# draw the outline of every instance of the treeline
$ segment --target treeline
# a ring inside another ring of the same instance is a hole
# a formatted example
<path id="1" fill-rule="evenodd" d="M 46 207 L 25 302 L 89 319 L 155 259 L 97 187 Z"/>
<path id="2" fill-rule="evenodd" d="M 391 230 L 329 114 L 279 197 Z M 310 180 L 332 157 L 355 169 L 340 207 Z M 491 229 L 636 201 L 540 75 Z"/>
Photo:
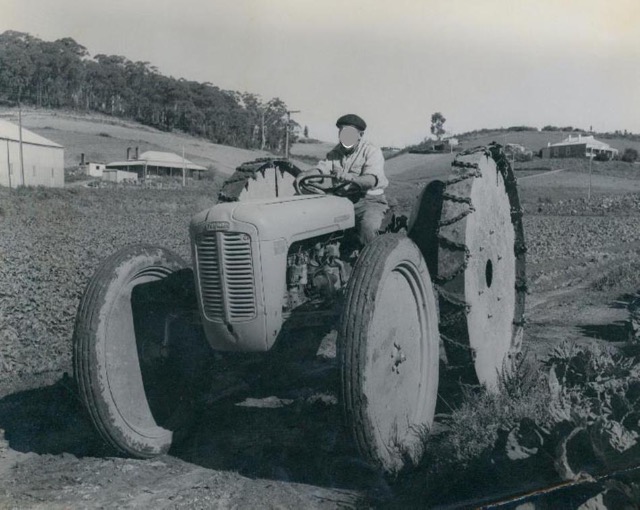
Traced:
<path id="1" fill-rule="evenodd" d="M 6 31 L 0 35 L 0 102 L 9 105 L 20 103 L 45 108 L 68 108 L 81 111 L 98 112 L 135 121 L 167 131 L 180 130 L 190 134 L 204 137 L 214 142 L 240 147 L 284 152 L 287 126 L 287 105 L 277 98 L 264 102 L 255 94 L 223 90 L 210 83 L 202 83 L 164 76 L 148 62 L 133 62 L 122 56 L 101 54 L 91 57 L 86 48 L 71 38 L 64 38 L 49 42 L 22 32 Z M 294 140 L 297 123 L 290 121 L 290 142 Z"/>

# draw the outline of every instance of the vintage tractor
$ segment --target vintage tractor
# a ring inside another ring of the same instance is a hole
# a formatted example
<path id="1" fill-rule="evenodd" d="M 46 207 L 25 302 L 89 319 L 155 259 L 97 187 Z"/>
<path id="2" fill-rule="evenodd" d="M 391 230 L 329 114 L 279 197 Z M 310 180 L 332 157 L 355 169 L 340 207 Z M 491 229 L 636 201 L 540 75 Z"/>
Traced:
<path id="1" fill-rule="evenodd" d="M 361 251 L 353 242 L 354 210 L 348 186 L 322 187 L 312 178 L 300 182 L 301 195 L 296 195 L 292 182 L 299 169 L 286 160 L 262 160 L 242 165 L 223 187 L 218 204 L 193 216 L 190 227 L 193 268 L 167 249 L 145 245 L 126 247 L 106 260 L 89 283 L 79 307 L 74 336 L 74 367 L 80 395 L 99 434 L 123 454 L 144 458 L 165 453 L 188 417 L 189 395 L 207 382 L 206 351 L 269 351 L 289 321 L 311 316 L 333 322 L 337 331 L 337 349 L 346 426 L 363 457 L 389 473 L 421 458 L 425 437 L 433 422 L 439 383 L 440 346 L 446 354 L 447 370 L 461 380 L 495 388 L 498 375 L 510 354 L 520 348 L 525 294 L 525 251 L 520 209 L 514 175 L 499 145 L 492 145 L 457 155 L 448 181 L 431 181 L 422 192 L 407 223 L 391 215 L 383 233 Z"/>

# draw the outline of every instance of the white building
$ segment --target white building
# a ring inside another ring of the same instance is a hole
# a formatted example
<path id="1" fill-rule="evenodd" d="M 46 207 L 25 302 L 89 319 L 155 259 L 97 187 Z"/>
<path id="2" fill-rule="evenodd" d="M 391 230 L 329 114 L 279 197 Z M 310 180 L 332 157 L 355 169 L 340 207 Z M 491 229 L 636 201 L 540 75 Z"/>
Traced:
<path id="1" fill-rule="evenodd" d="M 102 173 L 102 178 L 104 181 L 117 183 L 128 182 L 138 182 L 138 174 L 135 172 L 131 172 L 123 170 L 113 169 L 105 169 Z"/>
<path id="2" fill-rule="evenodd" d="M 143 153 L 136 159 L 128 159 L 124 161 L 118 161 L 107 164 L 105 170 L 124 170 L 130 172 L 135 172 L 138 176 L 139 180 L 144 181 L 149 177 L 158 176 L 181 176 L 184 168 L 186 177 L 195 178 L 201 178 L 207 168 L 196 164 L 173 153 L 154 151 L 148 151 Z"/>
<path id="3" fill-rule="evenodd" d="M 0 186 L 15 188 L 19 186 L 33 186 L 64 187 L 64 148 L 60 145 L 23 128 L 21 137 L 19 126 L 4 120 L 0 120 Z M 20 138 L 22 138 L 22 152 L 20 145 Z"/>
<path id="4" fill-rule="evenodd" d="M 576 136 L 569 136 L 562 141 L 554 144 L 549 143 L 547 147 L 542 149 L 541 154 L 543 158 L 563 158 L 567 157 L 578 158 L 593 157 L 603 155 L 608 159 L 612 159 L 618 155 L 618 150 L 603 142 L 595 139 L 591 134 L 587 136 L 579 134 Z"/>
<path id="5" fill-rule="evenodd" d="M 87 176 L 97 177 L 101 178 L 105 169 L 106 164 L 102 163 L 98 163 L 88 162 L 84 164 L 84 170 Z"/>

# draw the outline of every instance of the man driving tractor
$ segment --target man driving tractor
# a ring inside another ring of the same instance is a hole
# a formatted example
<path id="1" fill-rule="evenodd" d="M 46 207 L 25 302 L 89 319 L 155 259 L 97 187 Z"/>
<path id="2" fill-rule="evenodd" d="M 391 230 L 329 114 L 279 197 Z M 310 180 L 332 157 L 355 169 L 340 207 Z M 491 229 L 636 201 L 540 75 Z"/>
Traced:
<path id="1" fill-rule="evenodd" d="M 389 206 L 384 194 L 384 190 L 389 184 L 384 172 L 384 158 L 381 150 L 362 137 L 366 128 L 366 122 L 356 114 L 348 114 L 340 117 L 335 124 L 339 130 L 339 142 L 315 168 L 302 172 L 296 177 L 296 186 L 305 177 L 318 174 L 331 176 L 336 183 L 354 184 L 354 194 L 351 198 L 354 202 L 356 225 L 359 240 L 364 246 L 372 241 L 377 235 Z"/>

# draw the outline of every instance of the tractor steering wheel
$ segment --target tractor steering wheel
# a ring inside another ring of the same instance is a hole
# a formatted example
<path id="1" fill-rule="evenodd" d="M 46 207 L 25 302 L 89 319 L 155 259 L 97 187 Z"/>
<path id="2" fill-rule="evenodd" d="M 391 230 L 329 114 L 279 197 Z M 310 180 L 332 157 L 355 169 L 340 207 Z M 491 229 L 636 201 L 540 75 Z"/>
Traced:
<path id="1" fill-rule="evenodd" d="M 310 175 L 302 178 L 298 183 L 298 189 L 301 194 L 316 194 L 321 195 L 330 194 L 343 197 L 348 197 L 362 194 L 364 190 L 362 188 L 358 183 L 352 181 L 350 182 L 343 181 L 329 188 L 322 188 L 317 183 L 311 181 L 320 180 L 325 180 L 330 179 L 335 182 L 335 177 L 331 175 Z"/>

